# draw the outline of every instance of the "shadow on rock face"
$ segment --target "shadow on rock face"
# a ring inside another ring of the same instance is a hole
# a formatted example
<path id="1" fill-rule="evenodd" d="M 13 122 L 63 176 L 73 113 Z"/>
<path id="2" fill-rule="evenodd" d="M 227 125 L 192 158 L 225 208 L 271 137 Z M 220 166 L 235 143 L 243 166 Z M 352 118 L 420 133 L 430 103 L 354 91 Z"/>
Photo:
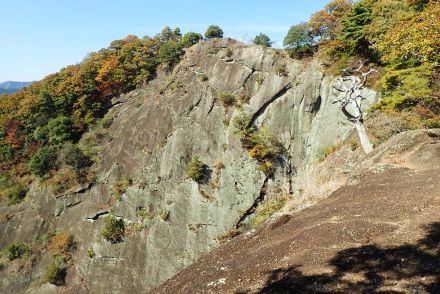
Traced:
<path id="1" fill-rule="evenodd" d="M 204 176 L 199 180 L 196 182 L 201 185 L 205 185 L 209 183 L 211 179 L 213 171 L 209 167 L 208 165 L 204 164 L 203 168 L 204 172 Z"/>
<path id="2" fill-rule="evenodd" d="M 346 249 L 338 252 L 336 256 L 330 260 L 329 265 L 334 267 L 334 274 L 328 274 L 306 275 L 299 269 L 301 265 L 295 265 L 288 268 L 282 268 L 272 271 L 264 286 L 258 293 L 274 293 L 371 293 L 440 293 L 440 222 L 435 222 L 426 227 L 426 236 L 415 244 L 407 244 L 399 246 L 382 248 L 376 245 L 370 245 Z M 358 278 L 349 278 L 354 276 Z"/>

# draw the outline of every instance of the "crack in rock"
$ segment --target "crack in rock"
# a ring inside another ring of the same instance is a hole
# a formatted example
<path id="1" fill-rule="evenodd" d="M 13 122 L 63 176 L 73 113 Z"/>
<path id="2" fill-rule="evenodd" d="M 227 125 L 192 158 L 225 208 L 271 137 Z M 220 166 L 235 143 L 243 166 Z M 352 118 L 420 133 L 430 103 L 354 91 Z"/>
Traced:
<path id="1" fill-rule="evenodd" d="M 109 212 L 108 210 L 104 210 L 106 211 L 102 211 L 95 214 L 94 216 L 88 217 L 84 220 L 87 220 L 93 222 L 97 220 L 101 217 L 110 213 Z"/>
<path id="2" fill-rule="evenodd" d="M 276 100 L 284 95 L 291 87 L 291 82 L 289 82 L 276 93 L 266 102 L 255 112 L 250 121 L 248 124 L 247 128 L 250 128 L 260 116 L 264 113 L 268 106 L 274 102 Z"/>

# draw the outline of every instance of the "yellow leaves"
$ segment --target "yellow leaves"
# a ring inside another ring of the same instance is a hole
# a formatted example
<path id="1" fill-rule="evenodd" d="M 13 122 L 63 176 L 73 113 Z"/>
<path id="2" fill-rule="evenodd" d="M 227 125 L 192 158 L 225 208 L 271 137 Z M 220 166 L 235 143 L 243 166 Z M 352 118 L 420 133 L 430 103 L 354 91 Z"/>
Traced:
<path id="1" fill-rule="evenodd" d="M 396 26 L 390 29 L 385 35 L 382 42 L 376 46 L 383 56 L 382 59 L 387 62 L 398 62 L 423 63 L 438 62 L 440 59 L 440 3 L 430 2 L 422 12 L 409 12 L 402 16 Z"/>

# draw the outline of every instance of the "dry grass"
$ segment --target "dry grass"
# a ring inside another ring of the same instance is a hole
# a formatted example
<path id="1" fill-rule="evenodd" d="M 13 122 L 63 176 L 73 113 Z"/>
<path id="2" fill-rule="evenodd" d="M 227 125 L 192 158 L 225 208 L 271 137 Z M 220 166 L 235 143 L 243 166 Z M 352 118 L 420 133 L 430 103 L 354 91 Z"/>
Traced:
<path id="1" fill-rule="evenodd" d="M 74 243 L 73 241 L 73 237 L 70 233 L 63 231 L 62 231 L 51 237 L 48 244 L 47 248 L 50 253 L 55 256 L 68 254 L 69 252 L 72 248 Z"/>

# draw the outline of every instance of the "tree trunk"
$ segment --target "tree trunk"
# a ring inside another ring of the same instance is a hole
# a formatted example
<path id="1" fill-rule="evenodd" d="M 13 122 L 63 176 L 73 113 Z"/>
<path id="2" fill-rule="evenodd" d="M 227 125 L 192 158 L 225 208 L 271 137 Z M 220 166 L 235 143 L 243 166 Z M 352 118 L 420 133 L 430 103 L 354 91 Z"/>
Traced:
<path id="1" fill-rule="evenodd" d="M 366 154 L 371 153 L 369 152 L 373 151 L 373 146 L 369 139 L 364 126 L 360 121 L 356 121 L 355 124 L 355 126 L 357 130 L 361 146 Z"/>

